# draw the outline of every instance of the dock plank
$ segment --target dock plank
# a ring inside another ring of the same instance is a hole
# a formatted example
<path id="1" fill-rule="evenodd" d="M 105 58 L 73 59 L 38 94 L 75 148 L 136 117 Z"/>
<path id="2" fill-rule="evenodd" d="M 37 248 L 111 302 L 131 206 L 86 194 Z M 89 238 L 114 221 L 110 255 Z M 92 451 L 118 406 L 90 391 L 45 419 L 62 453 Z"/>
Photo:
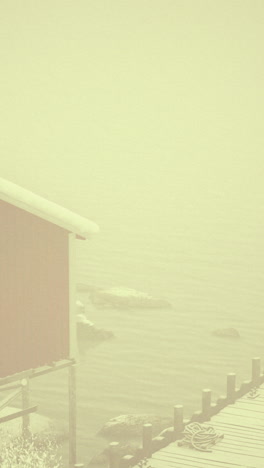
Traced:
<path id="1" fill-rule="evenodd" d="M 205 423 L 213 427 L 217 433 L 224 434 L 224 438 L 212 447 L 211 451 L 205 452 L 199 451 L 187 446 L 179 446 L 177 442 L 173 442 L 153 454 L 149 462 L 151 468 L 264 468 L 264 383 L 257 390 L 257 394 L 256 398 L 248 398 L 249 393 L 240 398 L 234 403 L 227 406 Z"/>
<path id="2" fill-rule="evenodd" d="M 170 454 L 163 453 L 161 454 L 160 455 L 158 451 L 158 455 L 154 454 L 151 460 L 151 466 L 152 464 L 152 460 L 159 460 L 160 462 L 164 462 L 172 464 L 176 462 L 180 462 L 180 466 L 184 467 L 186 466 L 190 467 L 189 466 L 197 468 L 204 468 L 205 464 L 205 460 L 191 457 L 188 456 L 188 458 L 180 456 L 176 458 L 171 456 Z M 207 467 L 214 468 L 235 468 L 239 466 L 242 466 L 235 463 L 225 462 L 225 463 L 215 460 L 211 461 L 210 460 L 210 465 L 206 465 Z"/>
<path id="3" fill-rule="evenodd" d="M 248 468 L 263 468 L 264 464 L 263 461 L 263 457 L 256 456 L 252 457 L 252 454 L 245 453 L 241 453 L 241 451 L 234 448 L 227 449 L 225 446 L 224 449 L 214 448 L 212 452 L 202 452 L 196 451 L 192 449 L 179 447 L 171 445 L 173 446 L 163 449 L 165 451 L 163 452 L 174 453 L 176 460 L 179 453 L 185 453 L 186 457 L 188 453 L 190 457 L 190 450 L 192 453 L 192 459 L 199 459 L 204 461 L 204 465 L 214 461 L 227 462 L 233 461 L 239 464 Z"/>

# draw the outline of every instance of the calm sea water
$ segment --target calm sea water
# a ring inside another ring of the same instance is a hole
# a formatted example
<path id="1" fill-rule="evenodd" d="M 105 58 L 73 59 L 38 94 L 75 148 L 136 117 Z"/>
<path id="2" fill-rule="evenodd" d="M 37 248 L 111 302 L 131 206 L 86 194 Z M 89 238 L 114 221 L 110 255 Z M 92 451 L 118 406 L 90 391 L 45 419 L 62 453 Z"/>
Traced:
<path id="1" fill-rule="evenodd" d="M 215 398 L 224 393 L 226 373 L 237 372 L 239 383 L 250 376 L 251 357 L 264 355 L 263 335 L 264 273 L 263 223 L 260 216 L 262 200 L 259 193 L 252 191 L 245 194 L 227 181 L 209 184 L 206 178 L 193 188 L 187 176 L 178 184 L 165 184 L 160 190 L 157 179 L 148 184 L 140 178 L 125 190 L 121 180 L 117 190 L 117 181 L 112 181 L 112 190 L 106 187 L 103 179 L 96 185 L 97 197 L 84 189 L 78 193 L 58 183 L 50 192 L 50 198 L 95 219 L 100 225 L 101 233 L 89 242 L 77 241 L 77 281 L 105 287 L 120 286 L 134 288 L 169 300 L 174 307 L 166 310 L 117 310 L 92 308 L 85 293 L 78 296 L 86 306 L 87 315 L 96 325 L 114 331 L 115 339 L 90 348 L 80 359 L 78 370 L 78 452 L 80 461 L 87 462 L 106 447 L 106 442 L 95 434 L 111 417 L 129 413 L 155 413 L 164 416 L 172 415 L 174 404 L 184 404 L 186 418 L 199 408 L 202 388 L 212 388 Z M 60 428 L 67 430 L 67 373 L 63 371 L 34 381 L 34 397 L 38 403 L 40 412 L 59 422 Z M 241 340 L 223 339 L 212 336 L 212 329 L 235 326 L 241 335 Z"/>
<path id="2" fill-rule="evenodd" d="M 77 281 L 103 287 L 120 286 L 136 289 L 170 301 L 173 308 L 166 310 L 97 310 L 91 307 L 85 295 L 78 297 L 85 302 L 88 318 L 98 326 L 113 330 L 116 338 L 91 348 L 80 359 L 78 370 L 78 459 L 86 463 L 106 446 L 106 442 L 95 435 L 107 420 L 120 414 L 149 412 L 167 416 L 172 415 L 173 405 L 183 403 L 186 417 L 199 408 L 202 387 L 211 387 L 215 397 L 224 392 L 226 372 L 237 372 L 239 382 L 249 377 L 251 357 L 264 355 L 263 324 L 264 295 L 263 150 L 263 65 L 261 45 L 263 41 L 263 3 L 219 1 L 114 1 L 80 0 L 76 2 L 34 2 L 2 2 L 0 21 L 3 66 L 2 70 L 0 162 L 1 176 L 97 222 L 102 233 L 90 241 L 77 241 Z M 39 412 L 59 422 L 61 428 L 67 430 L 67 372 L 62 372 L 34 381 L 32 395 L 39 407 Z M 211 330 L 225 327 L 236 327 L 242 338 L 234 341 L 213 337 Z"/>

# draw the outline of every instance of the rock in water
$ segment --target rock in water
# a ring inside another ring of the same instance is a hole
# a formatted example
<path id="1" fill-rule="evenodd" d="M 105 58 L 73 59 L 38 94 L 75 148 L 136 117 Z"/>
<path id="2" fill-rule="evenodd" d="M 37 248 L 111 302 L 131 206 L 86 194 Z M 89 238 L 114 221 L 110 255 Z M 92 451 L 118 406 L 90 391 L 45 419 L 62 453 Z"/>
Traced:
<path id="1" fill-rule="evenodd" d="M 79 340 L 99 341 L 108 339 L 114 337 L 114 334 L 109 330 L 98 328 L 90 321 L 87 318 L 85 314 L 85 306 L 79 299 L 76 303 L 76 307 L 77 315 L 76 313 L 77 329 L 77 336 Z"/>
<path id="2" fill-rule="evenodd" d="M 107 422 L 99 432 L 99 436 L 100 435 L 108 439 L 117 439 L 117 440 L 125 438 L 127 439 L 132 438 L 141 437 L 142 433 L 142 429 L 143 425 L 147 423 L 151 423 L 153 427 L 153 436 L 155 436 L 165 429 L 172 425 L 172 418 L 160 417 L 156 415 L 146 414 L 128 414 L 126 415 L 121 415 L 117 417 L 113 418 Z"/>
<path id="3" fill-rule="evenodd" d="M 107 447 L 99 454 L 93 457 L 89 463 L 89 467 L 98 466 L 103 465 L 107 467 L 109 466 L 109 447 Z M 124 445 L 122 444 L 118 446 L 117 451 L 119 457 L 122 457 L 126 455 L 135 455 L 139 449 L 138 445 L 134 445 L 128 444 Z"/>
<path id="4" fill-rule="evenodd" d="M 82 340 L 97 341 L 106 340 L 114 337 L 114 335 L 112 331 L 100 328 L 95 327 L 93 324 L 85 323 L 77 323 L 77 335 L 78 339 Z"/>
<path id="5" fill-rule="evenodd" d="M 233 328 L 225 328 L 221 329 L 217 329 L 212 332 L 213 335 L 221 337 L 236 338 L 240 338 L 240 335 L 237 329 Z"/>
<path id="6" fill-rule="evenodd" d="M 168 301 L 163 299 L 159 299 L 145 293 L 137 291 L 133 289 L 120 287 L 120 288 L 101 289 L 95 290 L 90 293 L 91 300 L 95 306 L 102 307 L 113 307 L 111 308 L 119 307 L 128 308 L 132 307 L 137 308 L 168 308 L 172 306 Z"/>

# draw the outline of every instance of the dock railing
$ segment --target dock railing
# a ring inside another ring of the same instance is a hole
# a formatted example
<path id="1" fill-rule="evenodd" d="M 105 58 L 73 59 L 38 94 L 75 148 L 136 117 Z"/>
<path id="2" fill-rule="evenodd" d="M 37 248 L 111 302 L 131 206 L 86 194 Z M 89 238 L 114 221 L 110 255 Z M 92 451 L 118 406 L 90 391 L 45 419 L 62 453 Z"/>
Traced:
<path id="1" fill-rule="evenodd" d="M 14 390 L 13 392 L 4 398 L 0 402 L 0 424 L 10 421 L 14 419 L 22 417 L 22 434 L 24 438 L 28 438 L 30 434 L 30 414 L 37 411 L 37 406 L 30 407 L 29 396 L 29 383 L 28 379 L 22 379 L 21 381 L 15 384 L 6 386 L 4 387 L 0 387 L 0 391 L 7 391 Z M 1 410 L 7 407 L 12 402 L 19 397 L 23 398 L 22 399 L 22 410 L 18 410 L 4 416 L 1 415 Z"/>
<path id="2" fill-rule="evenodd" d="M 178 405 L 174 406 L 173 422 L 173 426 L 162 431 L 159 436 L 153 438 L 152 433 L 152 424 L 144 424 L 142 428 L 142 444 L 133 455 L 128 454 L 121 457 L 119 453 L 120 442 L 111 442 L 109 445 L 109 468 L 128 468 L 136 465 L 137 463 L 145 458 L 151 458 L 153 453 L 163 448 L 169 444 L 183 437 L 183 432 L 185 427 L 192 422 L 202 422 L 210 421 L 211 417 L 218 413 L 224 408 L 230 404 L 234 404 L 236 400 L 264 382 L 264 374 L 261 368 L 261 360 L 258 356 L 252 359 L 251 372 L 251 379 L 243 382 L 238 389 L 236 386 L 236 373 L 228 373 L 226 381 L 226 394 L 218 398 L 216 402 L 212 403 L 212 393 L 210 389 L 205 389 L 202 391 L 201 406 L 201 410 L 194 412 L 190 419 L 184 419 L 184 410 L 182 405 Z"/>

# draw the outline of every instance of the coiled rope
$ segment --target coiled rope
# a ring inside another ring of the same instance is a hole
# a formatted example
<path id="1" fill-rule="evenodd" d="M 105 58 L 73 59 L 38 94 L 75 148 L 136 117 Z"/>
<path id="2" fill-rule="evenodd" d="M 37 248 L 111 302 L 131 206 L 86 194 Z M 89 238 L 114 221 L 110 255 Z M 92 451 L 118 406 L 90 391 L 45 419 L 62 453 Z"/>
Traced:
<path id="1" fill-rule="evenodd" d="M 260 387 L 255 386 L 257 387 L 254 387 L 252 388 L 247 396 L 247 398 L 252 399 L 254 399 L 258 397 L 259 396 L 258 389 Z"/>
<path id="2" fill-rule="evenodd" d="M 224 434 L 217 434 L 213 426 L 208 425 L 204 424 L 200 424 L 195 422 L 186 426 L 183 433 L 184 439 L 178 442 L 178 445 L 186 445 L 194 448 L 199 451 L 207 452 L 211 452 L 211 447 L 224 438 Z"/>

